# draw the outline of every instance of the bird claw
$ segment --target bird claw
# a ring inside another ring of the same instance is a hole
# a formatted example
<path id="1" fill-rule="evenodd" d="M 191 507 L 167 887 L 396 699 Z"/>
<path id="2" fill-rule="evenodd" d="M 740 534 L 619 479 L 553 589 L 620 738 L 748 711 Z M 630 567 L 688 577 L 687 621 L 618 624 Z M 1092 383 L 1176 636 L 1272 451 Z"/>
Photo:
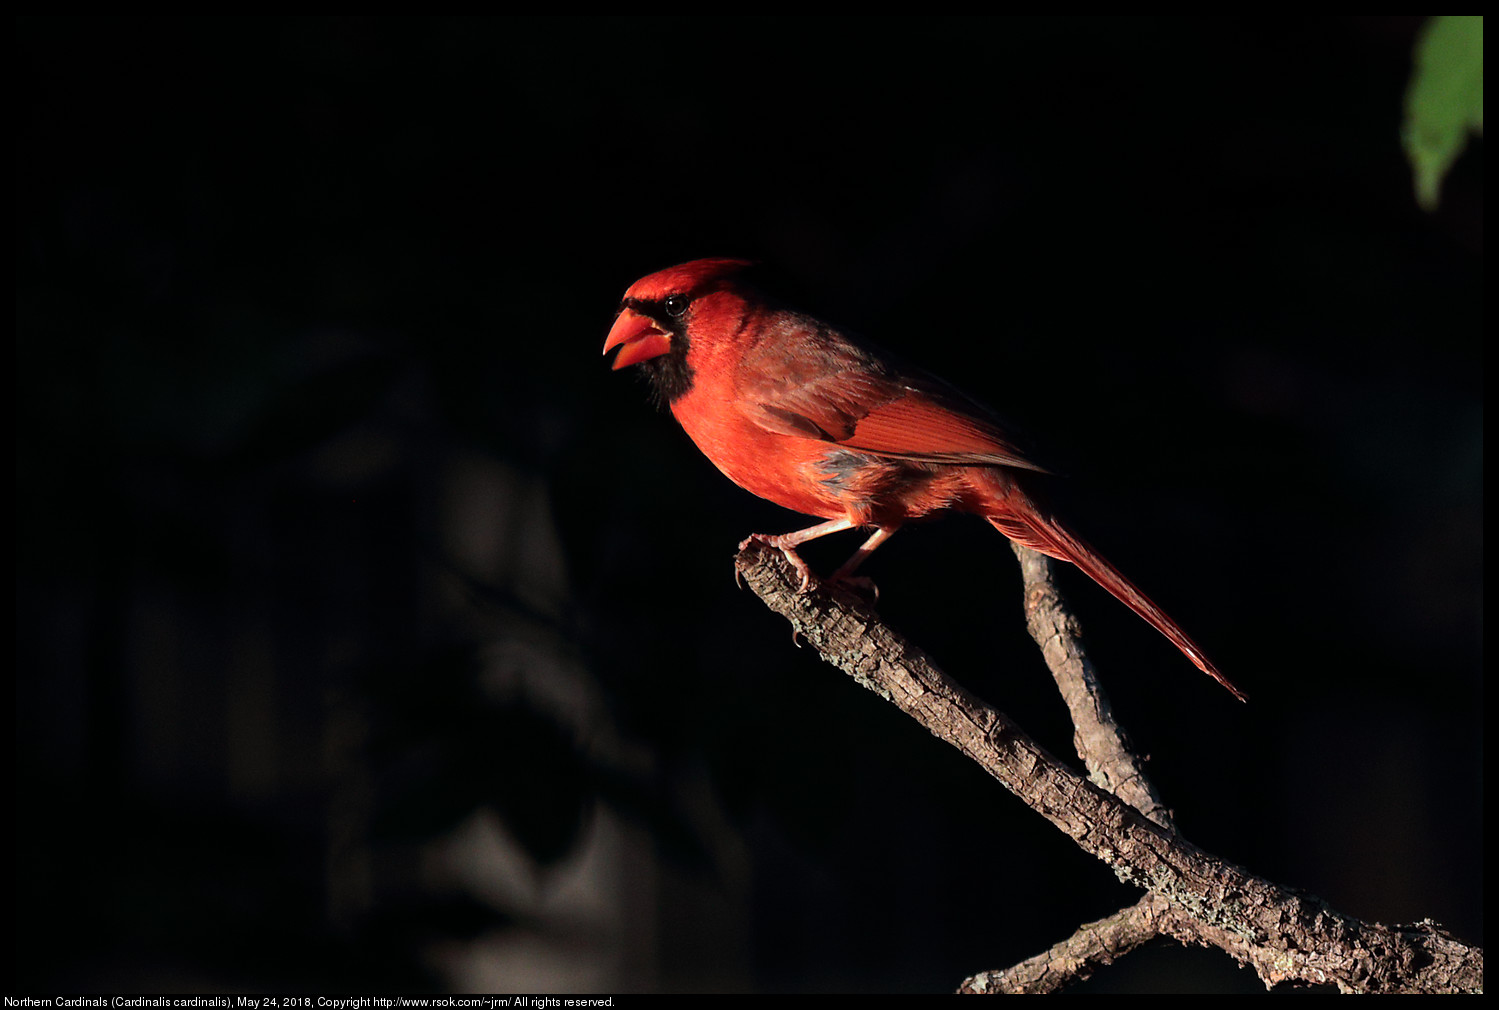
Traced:
<path id="1" fill-rule="evenodd" d="M 739 543 L 739 551 L 743 550 L 752 542 L 762 543 L 779 551 L 792 566 L 800 576 L 800 584 L 797 590 L 797 595 L 805 595 L 817 580 L 807 563 L 799 556 L 794 547 L 785 537 L 765 534 L 753 534 Z M 736 566 L 736 583 L 738 579 L 738 571 Z"/>
<path id="2" fill-rule="evenodd" d="M 779 551 L 793 567 L 800 577 L 800 583 L 796 591 L 798 595 L 805 595 L 815 586 L 823 582 L 846 590 L 864 599 L 872 605 L 879 601 L 879 589 L 870 578 L 845 573 L 841 569 L 825 580 L 820 580 L 796 551 L 793 543 L 788 542 L 788 537 L 766 534 L 753 534 L 739 543 L 740 552 L 753 542 L 759 542 Z M 740 573 L 737 564 L 735 570 L 736 587 L 740 584 Z"/>

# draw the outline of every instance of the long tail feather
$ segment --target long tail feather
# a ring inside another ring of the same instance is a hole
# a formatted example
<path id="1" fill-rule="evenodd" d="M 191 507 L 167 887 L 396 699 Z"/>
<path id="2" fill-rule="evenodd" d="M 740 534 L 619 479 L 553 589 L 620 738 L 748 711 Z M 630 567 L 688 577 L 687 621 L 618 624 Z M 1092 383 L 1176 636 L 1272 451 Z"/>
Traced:
<path id="1" fill-rule="evenodd" d="M 986 517 L 993 526 L 1010 539 L 1054 558 L 1072 563 L 1161 633 L 1201 670 L 1209 675 L 1241 701 L 1248 701 L 1247 696 L 1228 680 L 1178 624 L 1116 568 L 1087 543 L 1056 520 L 1035 507 L 1028 499 L 1011 495 L 1005 504 L 1011 508 L 1024 503 L 1024 514 L 1011 511 Z"/>

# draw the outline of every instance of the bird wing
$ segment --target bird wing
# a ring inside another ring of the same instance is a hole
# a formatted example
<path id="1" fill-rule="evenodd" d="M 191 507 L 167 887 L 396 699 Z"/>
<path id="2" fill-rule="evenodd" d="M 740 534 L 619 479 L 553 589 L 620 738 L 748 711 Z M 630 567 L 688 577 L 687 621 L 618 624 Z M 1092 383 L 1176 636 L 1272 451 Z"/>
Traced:
<path id="1" fill-rule="evenodd" d="M 889 359 L 802 315 L 771 324 L 799 329 L 796 340 L 779 339 L 775 332 L 764 333 L 742 359 L 737 401 L 754 424 L 778 434 L 827 441 L 857 452 L 924 463 L 1005 466 L 1045 472 L 1020 445 L 1020 439 L 978 404 L 938 378 L 893 364 Z"/>

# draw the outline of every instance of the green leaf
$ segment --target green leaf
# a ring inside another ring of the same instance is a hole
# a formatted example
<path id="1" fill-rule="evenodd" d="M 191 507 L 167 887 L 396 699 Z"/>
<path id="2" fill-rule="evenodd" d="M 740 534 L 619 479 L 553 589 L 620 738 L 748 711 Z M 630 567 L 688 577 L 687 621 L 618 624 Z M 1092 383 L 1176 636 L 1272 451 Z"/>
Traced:
<path id="1" fill-rule="evenodd" d="M 1414 70 L 1406 96 L 1402 141 L 1413 171 L 1417 201 L 1426 211 L 1434 210 L 1439 202 L 1441 185 L 1445 175 L 1467 143 L 1469 130 L 1482 136 L 1483 16 L 1436 16 L 1427 23 L 1417 41 L 1414 56 Z"/>

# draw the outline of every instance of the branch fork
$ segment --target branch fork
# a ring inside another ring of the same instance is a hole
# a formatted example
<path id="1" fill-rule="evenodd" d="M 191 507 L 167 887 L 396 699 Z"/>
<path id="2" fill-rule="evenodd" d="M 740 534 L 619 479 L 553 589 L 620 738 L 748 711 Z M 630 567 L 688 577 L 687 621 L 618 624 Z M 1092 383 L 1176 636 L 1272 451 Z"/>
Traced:
<path id="1" fill-rule="evenodd" d="M 976 698 L 941 671 L 922 650 L 890 628 L 865 602 L 835 584 L 802 591 L 801 578 L 780 551 L 752 539 L 743 544 L 735 562 L 737 575 L 819 655 L 959 749 L 1084 850 L 1109 865 L 1120 879 L 1146 891 L 1139 902 L 1105 919 L 1082 926 L 1073 936 L 1036 957 L 1005 969 L 978 973 L 960 983 L 959 993 L 1057 992 L 1157 935 L 1219 948 L 1255 970 L 1267 987 L 1283 982 L 1332 984 L 1347 993 L 1482 993 L 1483 950 L 1462 943 L 1430 921 L 1401 927 L 1369 923 L 1335 911 L 1314 895 L 1272 883 L 1196 847 L 1177 833 L 1170 814 L 1117 724 L 1053 576 L 1051 559 L 1012 543 L 1024 573 L 1026 619 L 1073 717 L 1075 746 L 1088 772 L 1087 779 L 1040 747 L 1005 714 Z"/>

